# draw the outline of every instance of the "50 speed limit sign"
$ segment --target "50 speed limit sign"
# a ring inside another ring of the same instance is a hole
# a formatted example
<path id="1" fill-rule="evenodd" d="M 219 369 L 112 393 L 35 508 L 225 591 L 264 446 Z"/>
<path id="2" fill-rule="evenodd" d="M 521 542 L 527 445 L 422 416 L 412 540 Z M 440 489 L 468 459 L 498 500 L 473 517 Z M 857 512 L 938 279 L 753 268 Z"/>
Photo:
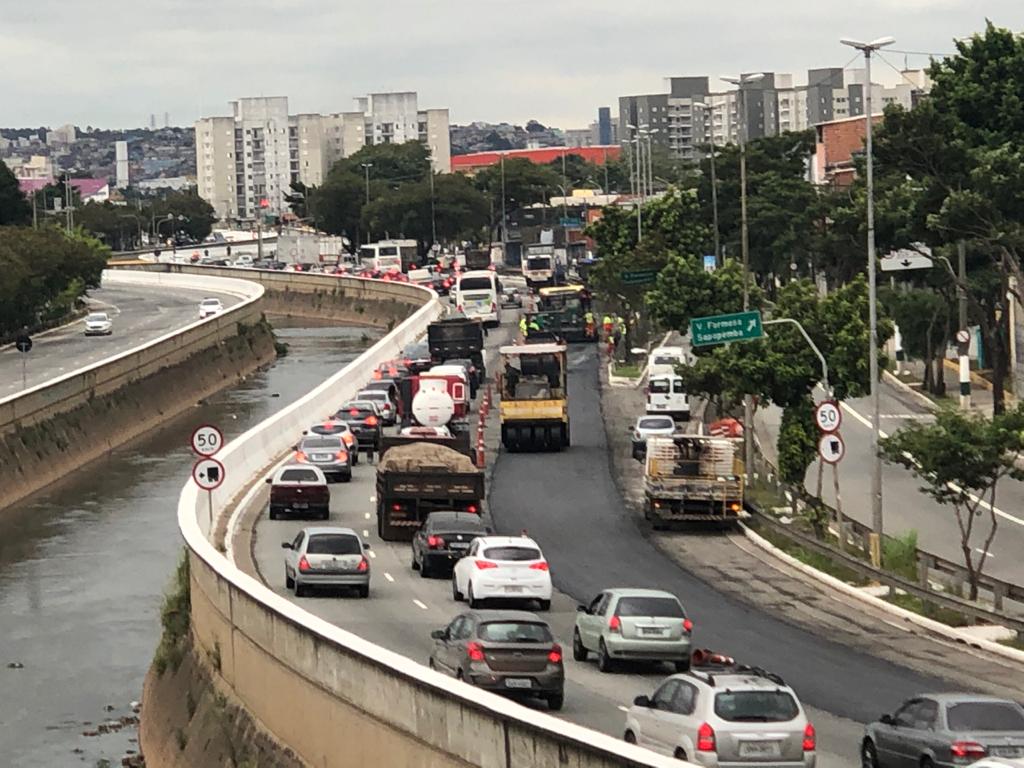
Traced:
<path id="1" fill-rule="evenodd" d="M 208 457 L 214 455 L 223 446 L 224 440 L 222 432 L 215 426 L 206 424 L 198 427 L 193 431 L 191 438 L 191 449 L 198 455 L 202 457 Z"/>
<path id="2" fill-rule="evenodd" d="M 825 433 L 834 433 L 840 428 L 842 419 L 841 410 L 837 402 L 831 400 L 827 400 L 818 404 L 815 411 L 815 420 L 819 430 Z"/>

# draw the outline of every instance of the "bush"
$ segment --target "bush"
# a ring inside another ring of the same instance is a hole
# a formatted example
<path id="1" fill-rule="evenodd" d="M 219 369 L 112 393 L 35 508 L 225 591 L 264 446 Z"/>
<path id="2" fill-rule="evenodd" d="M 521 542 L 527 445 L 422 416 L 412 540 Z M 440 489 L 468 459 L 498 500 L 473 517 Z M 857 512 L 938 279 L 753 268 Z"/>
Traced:
<path id="1" fill-rule="evenodd" d="M 917 532 L 912 530 L 900 537 L 884 537 L 882 543 L 882 563 L 884 568 L 911 581 L 916 581 L 918 576 L 917 565 L 917 557 L 918 539 Z"/>
<path id="2" fill-rule="evenodd" d="M 161 610 L 161 622 L 163 631 L 154 660 L 154 667 L 160 676 L 168 669 L 176 671 L 184 657 L 187 645 L 190 621 L 190 594 L 189 561 L 187 552 L 183 551 L 174 575 L 170 589 L 165 596 Z"/>

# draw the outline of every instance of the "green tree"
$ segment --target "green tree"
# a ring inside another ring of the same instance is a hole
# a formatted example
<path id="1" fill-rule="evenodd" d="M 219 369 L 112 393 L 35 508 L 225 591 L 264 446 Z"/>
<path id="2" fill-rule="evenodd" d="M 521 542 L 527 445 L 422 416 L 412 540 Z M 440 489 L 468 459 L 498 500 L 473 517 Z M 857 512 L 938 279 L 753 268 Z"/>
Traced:
<path id="1" fill-rule="evenodd" d="M 430 246 L 432 235 L 432 219 L 431 212 L 432 192 L 429 180 L 401 184 L 389 194 L 379 198 L 363 209 L 363 224 L 367 231 L 384 232 L 393 237 L 397 236 L 415 238 L 425 247 Z M 466 177 L 456 174 L 443 174 L 434 177 L 433 206 L 438 240 L 476 239 L 488 222 L 488 202 Z"/>
<path id="2" fill-rule="evenodd" d="M 815 405 L 811 396 L 805 396 L 792 406 L 783 411 L 777 444 L 778 456 L 778 470 L 781 479 L 788 484 L 799 486 L 803 484 L 807 469 L 817 455 L 818 432 L 814 415 Z"/>
<path id="3" fill-rule="evenodd" d="M 881 442 L 881 452 L 886 461 L 906 467 L 922 482 L 921 491 L 942 505 L 952 508 L 960 535 L 960 545 L 968 575 L 970 599 L 975 600 L 990 547 L 997 533 L 996 494 L 999 481 L 1007 477 L 1014 480 L 1024 480 L 1024 472 L 1016 465 L 1024 450 L 1024 404 L 1015 409 L 989 418 L 965 415 L 953 410 L 940 410 L 934 423 L 913 422 Z"/>
<path id="4" fill-rule="evenodd" d="M 942 369 L 945 350 L 956 322 L 956 306 L 951 283 L 945 273 L 934 270 L 935 276 L 943 276 L 946 281 L 906 290 L 892 290 L 883 287 L 879 292 L 880 300 L 900 330 L 903 350 L 909 357 L 921 360 L 924 364 L 923 386 L 927 392 L 937 396 L 945 395 L 945 385 Z"/>
<path id="5" fill-rule="evenodd" d="M 32 219 L 32 210 L 25 196 L 20 190 L 18 180 L 4 162 L 0 159 L 0 226 L 23 225 L 30 223 Z"/>
<path id="6" fill-rule="evenodd" d="M 116 206 L 109 202 L 90 202 L 79 206 L 75 212 L 75 225 L 90 233 L 106 245 L 116 251 L 130 250 L 137 245 L 141 247 L 138 238 L 139 226 L 144 230 L 149 228 L 150 220 L 142 211 L 134 210 L 121 206 Z M 164 235 L 168 229 L 165 225 Z"/>
<path id="7" fill-rule="evenodd" d="M 211 233 L 216 217 L 213 207 L 194 192 L 171 192 L 164 197 L 153 201 L 146 211 L 150 218 L 165 219 L 169 215 L 176 218 L 185 217 L 175 222 L 174 231 L 183 231 L 199 242 Z M 165 225 L 162 230 L 163 237 L 168 235 L 169 225 Z"/>

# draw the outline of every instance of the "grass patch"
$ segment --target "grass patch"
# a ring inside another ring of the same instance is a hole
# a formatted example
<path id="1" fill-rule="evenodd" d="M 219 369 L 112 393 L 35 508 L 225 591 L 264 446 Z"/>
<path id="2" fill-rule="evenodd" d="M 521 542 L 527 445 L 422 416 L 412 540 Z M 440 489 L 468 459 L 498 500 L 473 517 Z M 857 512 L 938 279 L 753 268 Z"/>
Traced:
<path id="1" fill-rule="evenodd" d="M 639 378 L 641 371 L 640 367 L 635 364 L 621 364 L 615 363 L 612 371 L 613 375 L 628 378 Z"/>
<path id="2" fill-rule="evenodd" d="M 845 566 L 817 553 L 805 549 L 785 536 L 766 528 L 756 531 L 775 546 L 805 564 L 850 584 L 861 586 L 866 584 L 867 580 Z"/>
<path id="3" fill-rule="evenodd" d="M 883 537 L 882 542 L 882 564 L 884 569 L 911 581 L 915 581 L 918 577 L 917 568 L 917 554 L 918 540 L 917 531 L 911 530 L 899 538 Z"/>
<path id="4" fill-rule="evenodd" d="M 161 611 L 162 635 L 153 662 L 157 672 L 160 676 L 168 669 L 176 671 L 185 655 L 190 621 L 190 595 L 189 562 L 187 552 L 183 550 L 169 589 L 165 595 Z"/>
<path id="5" fill-rule="evenodd" d="M 1023 639 L 1019 632 L 1014 638 L 997 641 L 1002 645 L 1019 650 L 1024 651 L 1024 637 Z"/>
<path id="6" fill-rule="evenodd" d="M 966 617 L 953 610 L 935 606 L 912 595 L 906 594 L 892 594 L 883 599 L 897 606 L 934 620 L 952 627 L 970 626 Z"/>

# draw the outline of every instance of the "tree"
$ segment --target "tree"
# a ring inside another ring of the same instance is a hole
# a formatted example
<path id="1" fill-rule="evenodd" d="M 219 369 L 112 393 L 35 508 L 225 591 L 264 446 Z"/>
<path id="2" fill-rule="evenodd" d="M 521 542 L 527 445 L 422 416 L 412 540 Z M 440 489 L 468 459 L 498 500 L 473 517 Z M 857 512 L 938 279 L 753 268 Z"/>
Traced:
<path id="1" fill-rule="evenodd" d="M 137 235 L 140 229 L 148 229 L 150 225 L 150 217 L 142 211 L 114 205 L 109 202 L 90 202 L 79 206 L 75 212 L 75 225 L 90 233 L 107 246 L 116 251 L 130 250 L 137 245 L 141 247 Z"/>
<path id="2" fill-rule="evenodd" d="M 379 198 L 363 208 L 363 225 L 367 231 L 386 232 L 390 235 L 414 238 L 426 246 L 432 241 L 431 186 L 429 180 L 404 183 L 389 194 Z M 488 204 L 486 198 L 462 175 L 435 175 L 433 194 L 434 217 L 438 240 L 476 239 L 488 222 Z"/>
<path id="3" fill-rule="evenodd" d="M 922 482 L 921 491 L 939 503 L 953 508 L 960 535 L 960 545 L 968 575 L 971 600 L 977 600 L 980 581 L 991 544 L 997 532 L 996 493 L 999 481 L 1006 477 L 1015 480 L 1024 480 L 1024 472 L 1016 466 L 1024 448 L 1024 404 L 1015 409 L 989 418 L 963 415 L 955 410 L 941 410 L 933 423 L 912 422 L 892 436 L 881 441 L 881 452 L 886 461 L 906 467 Z"/>
<path id="4" fill-rule="evenodd" d="M 0 159 L 0 226 L 21 225 L 29 224 L 32 219 L 32 210 L 25 196 L 20 190 L 18 180 L 4 162 Z"/>
<path id="5" fill-rule="evenodd" d="M 900 330 L 903 350 L 910 357 L 922 360 L 924 364 L 924 375 L 922 383 L 925 391 L 937 396 L 945 395 L 945 382 L 942 370 L 944 354 L 956 321 L 956 306 L 951 283 L 945 273 L 932 269 L 927 285 L 907 290 L 891 290 L 882 286 L 879 292 L 879 299 Z M 947 278 L 943 281 L 932 282 L 936 278 Z"/>
<path id="6" fill-rule="evenodd" d="M 193 192 L 170 192 L 165 197 L 155 200 L 146 211 L 150 218 L 165 219 L 168 215 L 185 218 L 176 222 L 174 231 L 183 231 L 193 238 L 200 241 L 211 233 L 216 216 L 213 206 Z M 168 228 L 164 226 L 163 233 L 166 237 Z"/>
<path id="7" fill-rule="evenodd" d="M 503 195 L 502 175 L 504 174 L 504 201 L 506 213 L 524 206 L 547 201 L 552 196 L 559 194 L 558 187 L 562 180 L 560 170 L 556 172 L 552 166 L 536 164 L 524 158 L 508 158 L 504 163 L 504 172 L 500 163 L 481 170 L 474 178 L 474 183 L 490 200 L 490 207 L 493 212 L 492 232 L 501 223 Z"/>

